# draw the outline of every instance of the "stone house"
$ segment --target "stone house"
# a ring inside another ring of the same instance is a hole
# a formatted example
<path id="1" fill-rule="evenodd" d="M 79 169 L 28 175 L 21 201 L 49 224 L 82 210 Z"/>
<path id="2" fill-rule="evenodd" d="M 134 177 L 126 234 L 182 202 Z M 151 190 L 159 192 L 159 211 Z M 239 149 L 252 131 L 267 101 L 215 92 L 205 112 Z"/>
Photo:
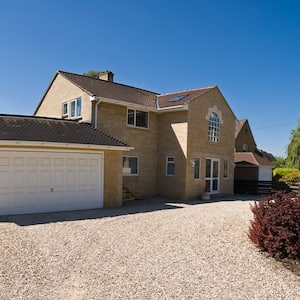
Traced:
<path id="1" fill-rule="evenodd" d="M 218 87 L 214 86 L 161 94 L 114 82 L 112 72 L 108 71 L 102 73 L 99 79 L 62 71 L 58 71 L 53 78 L 35 111 L 33 115 L 47 117 L 76 120 L 80 122 L 92 124 L 93 127 L 110 135 L 130 146 L 132 150 L 123 152 L 122 167 L 123 188 L 128 189 L 137 198 L 148 198 L 159 195 L 177 200 L 185 200 L 196 199 L 205 193 L 212 194 L 232 194 L 234 181 L 234 161 L 236 117 Z"/>

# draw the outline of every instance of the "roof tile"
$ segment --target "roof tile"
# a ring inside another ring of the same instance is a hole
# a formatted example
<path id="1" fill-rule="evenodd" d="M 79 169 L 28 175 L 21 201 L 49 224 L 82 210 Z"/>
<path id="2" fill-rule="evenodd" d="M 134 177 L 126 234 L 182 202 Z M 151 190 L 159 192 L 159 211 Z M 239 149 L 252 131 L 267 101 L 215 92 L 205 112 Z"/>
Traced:
<path id="1" fill-rule="evenodd" d="M 156 97 L 158 94 L 153 92 L 121 84 L 100 79 L 97 79 L 82 75 L 76 74 L 60 71 L 57 72 L 68 79 L 76 85 L 84 90 L 91 95 L 110 99 L 122 101 L 134 104 L 138 104 L 155 108 L 156 104 Z"/>
<path id="2" fill-rule="evenodd" d="M 39 117 L 9 115 L 0 115 L 0 140 L 31 141 L 66 143 L 87 144 L 100 145 L 107 146 L 128 147 L 128 145 L 105 133 L 93 128 L 88 123 L 80 123 L 76 121 L 58 119 Z"/>

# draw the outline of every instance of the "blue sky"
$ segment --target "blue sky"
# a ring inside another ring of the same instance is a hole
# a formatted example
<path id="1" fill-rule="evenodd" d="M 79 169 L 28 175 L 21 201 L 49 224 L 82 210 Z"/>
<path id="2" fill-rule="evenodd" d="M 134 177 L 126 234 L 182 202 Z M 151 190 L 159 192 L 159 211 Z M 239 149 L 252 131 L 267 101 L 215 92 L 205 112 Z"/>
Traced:
<path id="1" fill-rule="evenodd" d="M 91 0 L 84 1 L 64 0 L 0 0 L 0 95 L 1 113 L 31 115 L 56 71 L 62 70 L 81 74 L 89 70 L 112 70 L 116 76 L 114 81 L 161 93 L 213 85 L 218 85 L 238 119 L 248 118 L 258 147 L 279 156 L 284 156 L 289 141 L 291 129 L 295 129 L 300 118 L 300 91 L 299 87 L 300 63 L 300 1 L 254 0 L 187 0 L 183 1 L 173 0 L 117 0 L 113 1 Z"/>

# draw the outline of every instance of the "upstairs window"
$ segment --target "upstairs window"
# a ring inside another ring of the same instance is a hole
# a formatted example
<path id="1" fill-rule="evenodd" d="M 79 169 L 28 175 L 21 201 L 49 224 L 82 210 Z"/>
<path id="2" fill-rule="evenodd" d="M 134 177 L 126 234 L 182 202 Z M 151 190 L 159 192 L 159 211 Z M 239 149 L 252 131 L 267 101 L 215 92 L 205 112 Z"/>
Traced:
<path id="1" fill-rule="evenodd" d="M 217 113 L 213 112 L 212 112 L 209 117 L 209 123 L 208 136 L 208 140 L 211 142 L 219 142 L 220 136 L 220 121 L 218 116 Z"/>
<path id="2" fill-rule="evenodd" d="M 62 105 L 62 116 L 64 117 L 68 116 L 68 102 L 64 102 Z"/>
<path id="3" fill-rule="evenodd" d="M 248 152 L 248 144 L 243 144 L 243 152 Z"/>
<path id="4" fill-rule="evenodd" d="M 148 128 L 148 122 L 149 117 L 148 116 L 148 112 L 137 110 L 132 109 L 128 109 L 127 114 L 127 125 L 142 128 Z"/>
<path id="5" fill-rule="evenodd" d="M 71 108 L 71 112 L 69 113 L 71 113 L 70 117 L 73 118 L 77 118 L 81 117 L 81 97 L 75 99 L 70 102 Z"/>

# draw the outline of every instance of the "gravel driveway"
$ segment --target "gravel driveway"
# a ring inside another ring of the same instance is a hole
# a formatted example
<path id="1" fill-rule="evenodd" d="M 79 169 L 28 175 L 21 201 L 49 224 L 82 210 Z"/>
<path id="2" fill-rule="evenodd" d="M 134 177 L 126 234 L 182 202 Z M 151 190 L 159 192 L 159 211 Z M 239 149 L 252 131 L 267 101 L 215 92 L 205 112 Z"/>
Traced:
<path id="1" fill-rule="evenodd" d="M 127 203 L 123 208 L 9 217 L 0 217 L 0 299 L 148 299 L 283 299 L 287 300 L 300 299 L 300 278 L 272 259 L 260 254 L 248 240 L 246 233 L 252 216 L 249 207 L 251 200 L 230 200 L 207 203 L 200 202 L 180 203 L 166 202 L 156 199 L 150 204 L 145 201 Z"/>

